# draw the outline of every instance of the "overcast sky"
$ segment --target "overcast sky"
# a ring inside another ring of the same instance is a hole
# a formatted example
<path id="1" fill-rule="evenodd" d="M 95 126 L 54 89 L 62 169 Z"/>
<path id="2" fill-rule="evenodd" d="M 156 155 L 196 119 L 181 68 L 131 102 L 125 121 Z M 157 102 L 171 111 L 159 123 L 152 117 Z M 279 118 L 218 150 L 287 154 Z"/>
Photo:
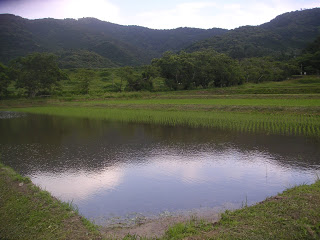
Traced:
<path id="1" fill-rule="evenodd" d="M 137 25 L 157 29 L 168 29 L 180 27 L 185 27 L 210 28 L 217 27 L 231 29 L 241 26 L 248 25 L 258 25 L 269 21 L 278 15 L 286 12 L 308 8 L 320 7 L 320 0 L 245 0 L 241 1 L 233 0 L 205 0 L 201 1 L 191 0 L 160 0 L 156 1 L 148 0 L 0 0 L 0 13 L 10 13 L 31 19 L 46 18 L 48 17 L 61 19 L 66 18 L 71 18 L 94 17 L 102 20 L 125 25 Z"/>

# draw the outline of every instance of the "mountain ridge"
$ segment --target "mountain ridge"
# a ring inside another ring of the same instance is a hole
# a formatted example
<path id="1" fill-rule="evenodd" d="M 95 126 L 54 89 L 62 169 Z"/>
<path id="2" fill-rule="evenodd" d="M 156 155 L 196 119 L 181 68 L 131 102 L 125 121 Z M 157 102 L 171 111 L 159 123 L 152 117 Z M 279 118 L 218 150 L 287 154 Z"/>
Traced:
<path id="1" fill-rule="evenodd" d="M 95 18 L 65 19 L 56 19 L 50 18 L 30 20 L 11 14 L 0 14 L 0 61 L 6 63 L 17 57 L 24 56 L 32 52 L 50 52 L 58 55 L 61 68 L 72 68 L 87 67 L 94 68 L 124 66 L 133 66 L 147 64 L 154 58 L 158 58 L 166 51 L 178 52 L 185 50 L 190 52 L 212 48 L 217 51 L 238 59 L 250 57 L 272 56 L 281 59 L 287 59 L 299 55 L 303 48 L 320 34 L 320 8 L 301 10 L 282 14 L 268 22 L 257 26 L 244 26 L 231 30 L 216 28 L 209 29 L 189 28 L 185 27 L 159 30 L 133 25 L 122 25 L 104 21 Z"/>
<path id="2" fill-rule="evenodd" d="M 30 52 L 35 51 L 44 51 L 58 53 L 62 51 L 74 51 L 75 49 L 84 50 L 97 54 L 112 61 L 116 65 L 132 65 L 147 64 L 155 57 L 160 57 L 163 52 L 169 50 L 174 51 L 178 51 L 189 45 L 193 42 L 217 34 L 222 34 L 228 30 L 214 28 L 209 30 L 190 28 L 179 28 L 171 30 L 155 30 L 143 27 L 135 26 L 125 26 L 99 20 L 94 18 L 70 19 L 66 19 L 62 20 L 49 18 L 32 20 L 25 19 L 18 16 L 6 14 L 0 15 L 0 40 L 1 46 L 0 61 L 7 62 L 16 57 L 25 55 Z"/>
<path id="3" fill-rule="evenodd" d="M 289 12 L 280 15 L 268 22 L 257 26 L 243 26 L 229 31 L 225 34 L 221 36 L 215 36 L 192 44 L 185 49 L 190 52 L 212 48 L 218 52 L 225 53 L 234 58 L 239 58 L 271 56 L 281 59 L 284 59 L 294 57 L 300 54 L 304 47 L 316 39 L 316 37 L 320 35 L 320 8 L 314 8 L 305 10 Z"/>

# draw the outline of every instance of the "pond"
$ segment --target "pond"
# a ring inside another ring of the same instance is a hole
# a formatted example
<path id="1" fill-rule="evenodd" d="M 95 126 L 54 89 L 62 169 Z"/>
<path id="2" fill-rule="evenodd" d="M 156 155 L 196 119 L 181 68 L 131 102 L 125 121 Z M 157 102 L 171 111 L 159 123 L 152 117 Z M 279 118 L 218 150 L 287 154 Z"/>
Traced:
<path id="1" fill-rule="evenodd" d="M 150 217 L 171 213 L 208 212 L 208 209 L 221 209 L 238 208 L 246 204 L 251 205 L 297 184 L 312 184 L 320 172 L 320 141 L 316 139 L 291 136 L 248 134 L 204 128 L 171 127 L 137 124 L 123 124 L 97 120 L 58 117 L 7 112 L 0 112 L 0 142 L 1 162 L 10 166 L 23 175 L 30 177 L 33 182 L 63 201 L 71 202 L 77 206 L 81 214 L 101 225 L 108 224 L 116 219 L 120 221 L 139 215 Z"/>

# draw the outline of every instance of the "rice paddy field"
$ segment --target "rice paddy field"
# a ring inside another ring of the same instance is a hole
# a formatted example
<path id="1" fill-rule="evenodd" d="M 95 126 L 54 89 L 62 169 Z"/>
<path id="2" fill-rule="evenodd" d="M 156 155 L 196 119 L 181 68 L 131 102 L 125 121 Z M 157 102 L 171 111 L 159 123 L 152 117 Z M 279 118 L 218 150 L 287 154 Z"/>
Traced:
<path id="1" fill-rule="evenodd" d="M 316 137 L 320 137 L 320 115 L 304 114 L 283 114 L 261 113 L 256 112 L 252 113 L 217 111 L 210 111 L 206 112 L 198 111 L 176 111 L 133 109 L 122 109 L 95 107 L 91 108 L 85 107 L 53 107 L 40 107 L 16 109 L 18 111 L 41 114 L 88 118 L 102 119 L 111 121 L 139 123 L 158 124 L 172 126 L 203 127 L 233 130 L 244 132 L 257 132 L 269 134 L 302 135 Z"/>
<path id="2" fill-rule="evenodd" d="M 320 106 L 320 99 L 297 99 L 291 98 L 275 99 L 271 98 L 259 99 L 254 99 L 250 98 L 244 99 L 239 98 L 231 99 L 222 99 L 224 98 L 216 99 L 188 99 L 149 99 L 127 100 L 117 100 L 101 101 L 79 102 L 78 103 L 91 105 L 98 104 L 115 105 L 113 104 L 126 105 L 202 105 L 225 106 L 267 106 L 296 107 L 315 107 Z"/>
<path id="3" fill-rule="evenodd" d="M 66 97 L 52 97 L 47 99 L 15 100 L 1 101 L 0 109 L 27 112 L 32 113 L 76 117 L 104 119 L 109 121 L 128 122 L 177 126 L 198 127 L 228 129 L 237 131 L 269 134 L 300 135 L 315 137 L 320 137 L 320 77 L 308 77 L 293 79 L 281 82 L 270 82 L 258 84 L 245 84 L 241 86 L 217 89 L 165 92 L 147 92 L 107 93 L 102 96 L 93 95 Z M 246 93 L 251 91 L 255 88 L 255 93 Z M 97 76 L 104 75 L 97 72 Z M 279 93 L 286 89 L 286 93 Z"/>

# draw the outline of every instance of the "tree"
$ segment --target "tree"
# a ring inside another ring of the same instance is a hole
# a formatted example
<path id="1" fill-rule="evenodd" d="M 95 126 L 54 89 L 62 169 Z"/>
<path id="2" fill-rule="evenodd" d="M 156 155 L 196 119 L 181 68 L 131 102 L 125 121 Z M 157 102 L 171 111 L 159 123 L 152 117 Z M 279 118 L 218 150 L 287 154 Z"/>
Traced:
<path id="1" fill-rule="evenodd" d="M 80 69 L 77 74 L 77 77 L 79 81 L 79 92 L 82 94 L 88 94 L 89 92 L 89 88 L 91 80 L 92 75 L 93 75 L 91 71 L 84 69 Z"/>
<path id="2" fill-rule="evenodd" d="M 10 74 L 16 82 L 16 87 L 26 89 L 28 97 L 34 97 L 41 94 L 50 94 L 54 86 L 57 86 L 59 81 L 68 78 L 59 68 L 56 60 L 56 56 L 51 54 L 41 53 L 34 53 L 25 57 L 21 57 L 11 62 L 10 67 Z"/>
<path id="3" fill-rule="evenodd" d="M 150 66 L 145 66 L 143 71 L 142 71 L 141 75 L 131 73 L 131 75 L 128 75 L 127 80 L 126 78 L 127 82 L 126 90 L 131 91 L 138 91 L 145 90 L 149 91 L 153 90 L 153 84 L 152 79 L 158 74 L 157 70 L 154 66 L 148 65 Z"/>
<path id="4" fill-rule="evenodd" d="M 122 92 L 123 85 L 123 81 L 125 81 L 129 82 L 133 78 L 134 74 L 134 69 L 131 67 L 123 67 L 118 70 L 118 74 L 117 74 L 120 78 L 120 84 L 121 85 L 117 86 L 120 92 Z"/>
<path id="5" fill-rule="evenodd" d="M 162 58 L 153 60 L 152 64 L 159 67 L 161 77 L 166 79 L 165 83 L 170 88 L 174 90 L 181 89 L 190 89 L 201 86 L 206 89 L 212 82 L 215 87 L 222 87 L 240 84 L 242 83 L 242 76 L 238 62 L 224 54 L 220 54 L 212 50 L 202 51 L 191 53 L 182 52 L 179 54 L 173 54 L 169 52 L 165 53 Z"/>
<path id="6" fill-rule="evenodd" d="M 213 85 L 217 87 L 222 87 L 241 84 L 242 82 L 242 77 L 239 65 L 237 61 L 224 54 L 217 53 L 217 52 L 211 49 L 205 51 L 195 52 L 191 54 L 194 62 L 195 67 L 193 80 L 197 86 L 201 86 L 206 89 L 209 85 Z"/>
<path id="7" fill-rule="evenodd" d="M 219 54 L 212 50 L 211 51 L 207 51 L 197 52 L 192 53 L 194 59 L 195 69 L 195 73 L 194 80 L 196 84 L 196 86 L 201 86 L 204 88 L 208 88 L 209 84 L 213 82 L 215 80 L 213 79 L 214 73 L 214 68 L 215 62 L 213 61 L 216 54 Z"/>
<path id="8" fill-rule="evenodd" d="M 307 46 L 305 50 L 304 48 L 303 54 L 297 58 L 297 62 L 298 62 L 300 67 L 302 67 L 302 71 L 304 72 L 304 71 L 308 73 L 309 74 L 320 74 L 320 35 L 315 41 Z"/>
<path id="9" fill-rule="evenodd" d="M 296 72 L 296 69 L 294 65 L 288 62 L 282 62 L 276 61 L 272 58 L 268 57 L 262 58 L 255 58 L 243 59 L 240 64 L 242 69 L 244 73 L 246 83 L 247 82 L 260 83 L 264 81 L 280 81 L 284 80 Z"/>
<path id="10" fill-rule="evenodd" d="M 163 57 L 159 59 L 155 59 L 152 61 L 152 65 L 158 67 L 160 72 L 160 76 L 164 78 L 165 78 L 165 82 L 168 87 L 174 90 L 177 90 L 179 85 L 182 84 L 181 77 L 181 67 L 179 55 L 174 54 L 171 52 L 164 52 Z"/>
<path id="11" fill-rule="evenodd" d="M 219 87 L 228 87 L 230 86 L 242 84 L 243 80 L 243 77 L 240 68 L 239 63 L 235 60 L 228 56 L 224 54 L 219 54 L 215 56 L 213 67 L 214 66 L 213 80 L 214 86 Z"/>
<path id="12" fill-rule="evenodd" d="M 10 83 L 10 79 L 8 75 L 8 68 L 4 65 L 1 62 L 0 64 L 0 99 L 6 96 L 7 96 L 8 92 L 7 89 Z"/>

